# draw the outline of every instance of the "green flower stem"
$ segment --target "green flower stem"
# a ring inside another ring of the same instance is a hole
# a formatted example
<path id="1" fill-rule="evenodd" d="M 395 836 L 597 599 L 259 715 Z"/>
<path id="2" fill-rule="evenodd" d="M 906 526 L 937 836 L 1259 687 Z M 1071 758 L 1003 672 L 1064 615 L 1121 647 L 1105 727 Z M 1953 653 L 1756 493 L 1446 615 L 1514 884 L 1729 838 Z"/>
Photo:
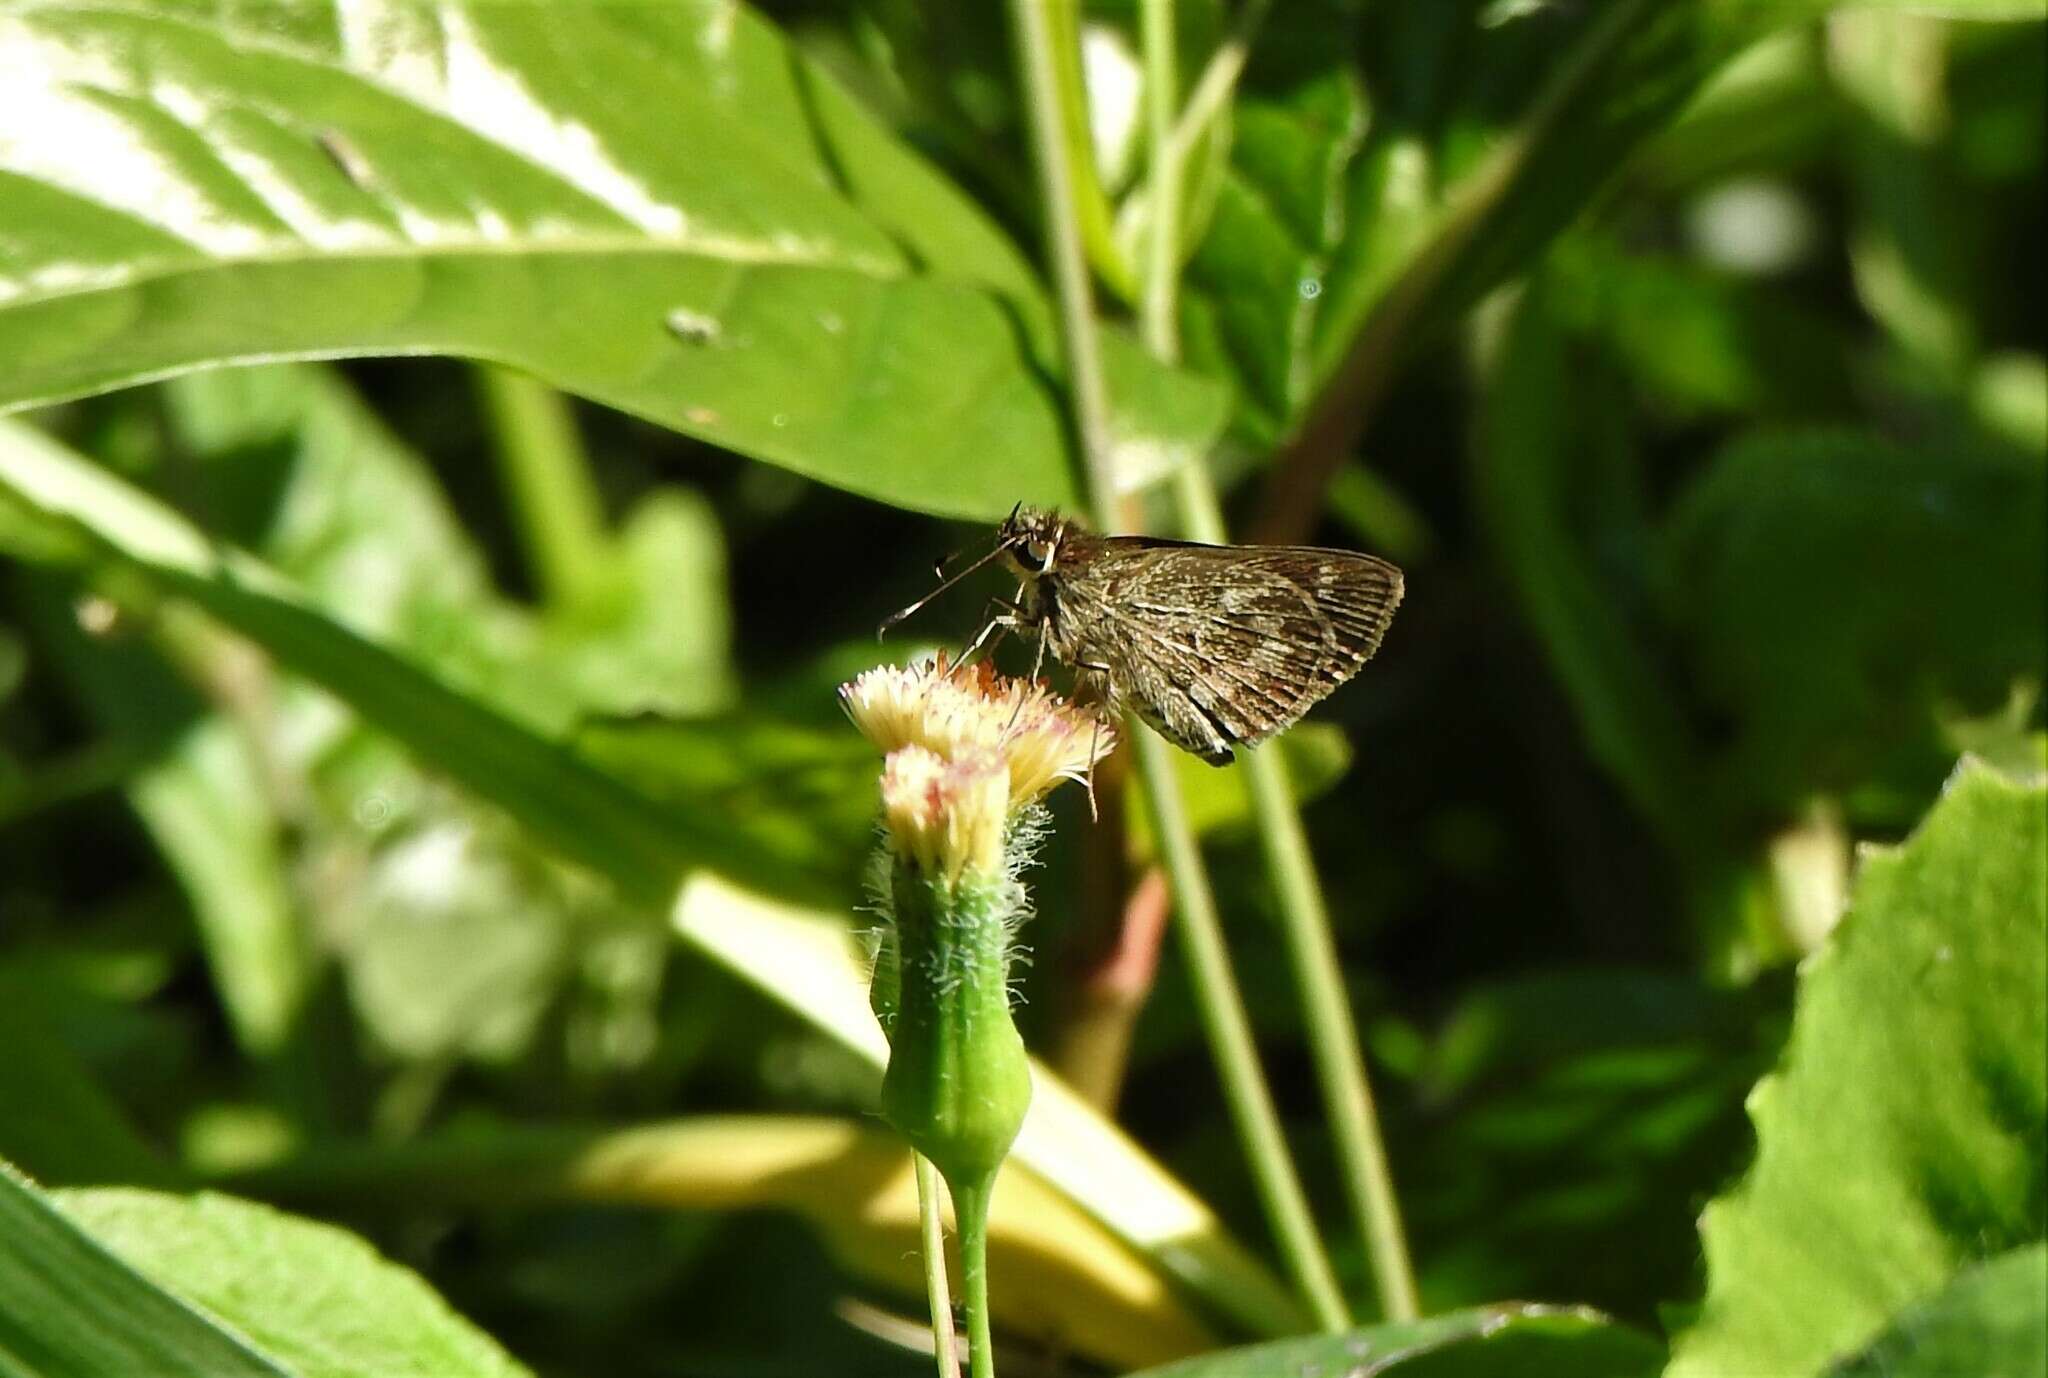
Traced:
<path id="1" fill-rule="evenodd" d="M 1420 1314 L 1417 1288 L 1383 1140 L 1331 930 L 1328 909 L 1297 808 L 1279 756 L 1273 751 L 1252 751 L 1242 757 L 1262 845 L 1277 896 L 1290 962 L 1305 1005 L 1307 1033 L 1348 1195 L 1365 1237 L 1384 1316 L 1393 1321 L 1413 1320 Z"/>
<path id="2" fill-rule="evenodd" d="M 1175 779 L 1170 746 L 1133 720 L 1130 724 L 1141 775 L 1181 920 L 1175 926 L 1200 1013 L 1237 1134 L 1245 1146 L 1261 1201 L 1289 1270 L 1322 1327 L 1333 1332 L 1347 1328 L 1350 1318 L 1286 1148 L 1278 1114 L 1261 1072 L 1244 1004 L 1232 974 L 1217 909 Z"/>
<path id="3" fill-rule="evenodd" d="M 1128 720 L 1126 737 L 1134 743 L 1180 917 L 1176 927 L 1220 1080 L 1278 1245 L 1301 1292 L 1324 1328 L 1342 1330 L 1350 1320 L 1288 1153 L 1274 1104 L 1259 1066 L 1241 996 L 1231 971 L 1214 901 L 1164 744 L 1134 720 Z M 1114 529 L 1115 498 L 1097 334 L 1071 184 L 1073 175 L 1060 134 L 1059 66 L 1049 49 L 1052 39 L 1041 0 L 1010 0 L 1046 215 L 1048 251 L 1053 266 L 1079 436 L 1087 465 L 1092 513 L 1099 529 Z M 1156 284 L 1147 294 L 1148 310 L 1156 310 L 1161 299 Z"/>
<path id="4" fill-rule="evenodd" d="M 939 1378 L 960 1378 L 957 1345 L 945 1260 L 943 1225 L 936 1170 L 931 1162 L 921 1154 L 913 1154 L 928 1300 Z"/>
<path id="5" fill-rule="evenodd" d="M 1027 1055 L 1010 1013 L 1007 989 L 1010 933 L 1022 893 L 1008 878 L 966 872 L 957 881 L 925 874 L 898 856 L 891 863 L 891 902 L 897 938 L 898 988 L 882 1094 L 883 1115 L 944 1178 L 952 1195 L 962 1262 L 962 1290 L 973 1378 L 993 1378 L 986 1271 L 988 1203 L 995 1177 L 1026 1115 L 1032 1088 Z M 943 1285 L 943 1250 L 926 1221 L 927 1284 L 936 1269 Z M 934 1332 L 940 1331 L 940 1297 L 933 1295 Z"/>
<path id="6" fill-rule="evenodd" d="M 1293 975 L 1305 1005 L 1307 1033 L 1346 1188 L 1371 1257 L 1382 1310 L 1388 1320 L 1410 1320 L 1420 1315 L 1417 1288 L 1379 1123 L 1331 929 L 1329 913 L 1299 813 L 1277 753 L 1252 750 L 1240 755 L 1267 866 L 1276 894 Z M 1184 528 L 1191 539 L 1215 543 L 1226 539 L 1220 506 L 1205 468 L 1183 465 L 1178 491 Z"/>
<path id="7" fill-rule="evenodd" d="M 610 541 L 602 507 L 568 398 L 528 375 L 484 365 L 473 370 L 510 502 L 543 600 L 553 606 L 574 606 L 601 585 Z"/>
<path id="8" fill-rule="evenodd" d="M 980 1184 L 951 1184 L 961 1261 L 963 1308 L 969 1334 L 971 1378 L 995 1378 L 987 1277 L 987 1242 L 990 1205 L 994 1176 L 993 1171 Z"/>
<path id="9" fill-rule="evenodd" d="M 1328 910 L 1302 824 L 1278 755 L 1254 751 L 1241 757 L 1267 864 L 1277 896 L 1293 973 L 1305 1004 L 1310 1045 L 1349 1194 L 1372 1259 L 1383 1312 L 1389 1320 L 1410 1320 L 1419 1314 L 1416 1285 L 1378 1120 L 1331 930 Z M 1153 161 L 1151 184 L 1154 235 L 1147 274 L 1143 324 L 1146 346 L 1165 363 L 1177 362 L 1177 215 L 1181 156 L 1169 134 L 1174 94 L 1172 0 L 1144 0 L 1143 29 Z M 1220 503 L 1205 465 L 1188 462 L 1176 476 L 1182 528 L 1191 539 L 1219 544 L 1227 539 Z M 1254 27 L 1264 7 L 1254 2 L 1245 12 Z"/>

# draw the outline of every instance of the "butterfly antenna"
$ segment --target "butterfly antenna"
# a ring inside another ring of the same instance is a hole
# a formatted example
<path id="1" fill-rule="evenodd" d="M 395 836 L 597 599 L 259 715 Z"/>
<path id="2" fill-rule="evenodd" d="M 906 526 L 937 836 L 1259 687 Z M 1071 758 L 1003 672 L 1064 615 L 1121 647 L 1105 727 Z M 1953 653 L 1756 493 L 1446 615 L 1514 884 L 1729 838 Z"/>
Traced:
<path id="1" fill-rule="evenodd" d="M 885 619 L 877 628 L 878 641 L 884 638 L 888 630 L 917 612 L 940 595 L 1001 555 L 1011 547 L 1012 542 L 999 542 L 992 550 L 939 584 L 924 596 Z"/>

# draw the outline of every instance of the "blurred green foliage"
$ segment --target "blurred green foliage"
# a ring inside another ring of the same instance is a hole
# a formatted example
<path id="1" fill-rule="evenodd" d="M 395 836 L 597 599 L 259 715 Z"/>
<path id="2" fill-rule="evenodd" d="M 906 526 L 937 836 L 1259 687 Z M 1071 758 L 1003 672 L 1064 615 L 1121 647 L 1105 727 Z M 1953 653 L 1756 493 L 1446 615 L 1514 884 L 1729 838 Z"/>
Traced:
<path id="1" fill-rule="evenodd" d="M 473 1372 L 540 1372 L 909 1375 L 930 1362 L 876 1336 L 918 1303 L 747 1193 L 667 1213 L 491 1187 L 453 1207 L 397 1167 L 399 1150 L 576 1122 L 599 1134 L 678 1114 L 874 1111 L 875 1071 L 770 940 L 741 960 L 663 924 L 676 883 L 703 874 L 859 930 L 877 770 L 831 697 L 853 671 L 969 634 L 995 579 L 947 595 L 883 649 L 872 630 L 1016 499 L 1074 501 L 1060 367 L 1007 33 L 994 7 L 826 0 L 761 5 L 401 6 L 372 34 L 336 6 L 0 4 L 0 369 L 0 674 L 0 1154 L 58 1192 L 0 1179 L 6 1282 L 60 1257 L 138 1317 L 196 1304 L 160 1362 L 212 1364 L 245 1328 L 234 1273 L 194 1259 L 281 1248 L 305 1270 L 358 1270 L 428 1355 L 453 1345 Z M 2038 870 L 2048 612 L 2047 17 L 2038 3 L 1301 3 L 1265 11 L 1232 94 L 1189 139 L 1181 369 L 1151 363 L 1124 330 L 1145 212 L 1135 6 L 1089 3 L 1081 24 L 1098 186 L 1081 189 L 1110 337 L 1119 466 L 1148 505 L 1176 463 L 1207 463 L 1240 527 L 1291 501 L 1319 514 L 1315 540 L 1379 549 L 1407 565 L 1409 598 L 1379 660 L 1286 743 L 1361 1014 L 1428 1309 L 1448 1314 L 1397 1373 L 1635 1372 L 1676 1335 L 1681 1373 L 1946 1373 L 2039 1335 L 2040 1180 L 2039 1027 L 2047 994 L 2013 961 L 2048 947 Z M 1118 1123 L 1257 1251 L 1264 1236 L 1180 970 L 1168 957 L 1137 1026 Z M 1269 897 L 1229 774 L 1189 778 L 1261 1042 L 1331 1235 L 1340 1199 Z M 1047 848 L 1020 1015 L 1034 1049 L 1056 1049 L 1123 890 L 1075 791 Z M 388 1178 L 328 1209 L 469 1316 L 341 1233 L 185 1189 L 340 1152 L 394 1155 Z M 1285 1327 L 1129 1224 L 1077 1266 L 1138 1338 L 1168 1324 L 1116 1280 L 1173 1278 L 1226 1339 Z M 1190 0 L 1176 7 L 1186 86 L 1263 6 Z M 1018 1326 L 1014 1370 L 1087 1375 L 1117 1361 Z M 307 1316 L 232 1362 L 304 1373 L 333 1316 Z M 27 1326 L 0 1299 L 0 1346 L 38 1344 L 96 1371 L 91 1326 Z M 1599 1307 L 1629 1327 L 1536 1312 L 1492 1332 L 1477 1307 L 1511 1298 Z M 1925 1222 L 1826 1194 L 1848 1178 L 1894 1184 Z M 1392 1329 L 1300 1345 L 1306 1363 L 1398 1348 Z M 1254 1350 L 1171 1372 L 1263 1372 Z M 1353 1297 L 1372 1295 L 1357 1246 L 1337 1244 Z M 1937 1114 L 1920 1084 L 1976 1089 Z M 1754 1128 L 1744 1102 L 1785 1055 Z"/>

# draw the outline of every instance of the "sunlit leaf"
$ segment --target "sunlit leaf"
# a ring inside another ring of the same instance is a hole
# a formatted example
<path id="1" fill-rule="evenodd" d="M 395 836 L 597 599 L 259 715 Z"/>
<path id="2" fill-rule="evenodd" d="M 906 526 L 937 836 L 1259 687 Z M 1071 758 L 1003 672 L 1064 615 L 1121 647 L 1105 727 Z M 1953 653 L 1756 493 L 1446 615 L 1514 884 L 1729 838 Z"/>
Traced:
<path id="1" fill-rule="evenodd" d="M 383 1260 L 362 1241 L 332 1227 L 296 1220 L 265 1207 L 220 1196 L 179 1197 L 132 1189 L 72 1190 L 47 1196 L 0 1162 L 0 1347 L 17 1371 L 45 1378 L 93 1378 L 112 1373 L 160 1375 L 164 1378 L 354 1378 L 370 1371 L 391 1378 L 515 1378 L 526 1371 L 455 1314 L 415 1276 Z"/>
<path id="2" fill-rule="evenodd" d="M 1903 845 L 1866 858 L 1851 906 L 1827 946 L 1806 963 L 1789 1046 L 1780 1070 L 1759 1084 L 1748 1101 L 1758 1141 L 1756 1162 L 1742 1183 L 1709 1206 L 1701 1222 L 1709 1289 L 1697 1323 L 1680 1337 L 1669 1378 L 1814 1374 L 1875 1340 L 1908 1309 L 1934 1298 L 1970 1265 L 2048 1238 L 2048 963 L 2048 787 L 2020 784 L 1967 760 L 1920 827 Z"/>
<path id="3" fill-rule="evenodd" d="M 564 388 L 845 488 L 930 511 L 991 516 L 1022 498 L 1066 503 L 1075 492 L 1048 313 L 1025 261 L 966 199 L 884 132 L 749 10 L 725 3 L 593 3 L 570 16 L 545 6 L 491 4 L 195 8 L 164 2 L 118 9 L 13 5 L 0 15 L 0 66 L 10 86 L 0 125 L 0 354 L 9 358 L 0 407 L 74 396 L 214 364 L 294 357 L 441 352 L 517 365 Z M 1198 448 L 1223 419 L 1215 389 L 1163 373 L 1120 339 L 1109 348 L 1118 440 L 1146 456 Z"/>

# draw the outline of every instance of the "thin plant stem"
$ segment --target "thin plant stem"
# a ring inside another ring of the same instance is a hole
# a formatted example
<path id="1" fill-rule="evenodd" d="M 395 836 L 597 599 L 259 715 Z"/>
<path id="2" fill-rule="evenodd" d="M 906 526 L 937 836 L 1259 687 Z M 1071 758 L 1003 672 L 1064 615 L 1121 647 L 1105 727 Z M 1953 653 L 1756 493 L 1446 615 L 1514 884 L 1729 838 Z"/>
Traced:
<path id="1" fill-rule="evenodd" d="M 569 402 L 561 393 L 528 375 L 484 365 L 475 370 L 479 393 L 514 517 L 542 600 L 553 606 L 572 606 L 588 598 L 602 579 L 608 536 L 602 507 Z"/>
<path id="2" fill-rule="evenodd" d="M 961 1378 L 956 1335 L 945 1261 L 943 1221 L 938 1188 L 938 1174 L 932 1163 L 921 1154 L 913 1154 L 929 1309 L 939 1378 Z"/>
<path id="3" fill-rule="evenodd" d="M 1183 155 L 1174 148 L 1171 138 L 1177 93 L 1174 29 L 1174 0 L 1143 0 L 1141 22 L 1150 158 L 1148 208 L 1151 241 L 1145 263 L 1141 323 L 1145 345 L 1161 361 L 1172 362 L 1178 359 L 1177 297 L 1180 227 L 1180 173 Z"/>
<path id="4" fill-rule="evenodd" d="M 1071 0 L 1038 0 L 1047 22 L 1052 54 L 1057 64 L 1056 89 L 1060 97 L 1061 126 L 1068 155 L 1078 228 L 1087 259 L 1106 286 L 1123 300 L 1133 300 L 1137 292 L 1132 270 L 1115 238 L 1115 217 L 1102 182 L 1096 158 L 1083 71 L 1079 6 Z"/>
<path id="5" fill-rule="evenodd" d="M 1383 1139 L 1331 929 L 1329 913 L 1299 812 L 1277 753 L 1251 750 L 1240 757 L 1268 870 L 1273 883 L 1292 972 L 1305 1007 L 1307 1034 L 1347 1193 L 1365 1239 L 1383 1312 L 1389 1320 L 1412 1320 L 1420 1313 L 1417 1289 Z M 1190 539 L 1216 543 L 1226 539 L 1220 506 L 1205 468 L 1183 465 L 1178 492 L 1184 527 Z"/>
<path id="6" fill-rule="evenodd" d="M 1304 830 L 1278 755 L 1253 751 L 1241 758 L 1264 851 L 1277 898 L 1293 973 L 1304 1003 L 1309 1041 L 1349 1195 L 1372 1260 L 1382 1309 L 1388 1320 L 1410 1320 L 1419 1314 L 1416 1286 L 1383 1141 L 1332 934 L 1328 910 Z M 1147 267 L 1143 330 L 1147 347 L 1165 363 L 1177 362 L 1177 215 L 1181 155 L 1167 136 L 1174 94 L 1172 0 L 1145 0 L 1142 16 L 1153 161 L 1151 172 L 1152 245 Z M 1220 504 L 1206 467 L 1193 461 L 1180 466 L 1177 489 L 1182 524 L 1189 538 L 1217 544 L 1227 539 Z M 1253 3 L 1244 15 L 1255 27 L 1262 5 Z"/>
<path id="7" fill-rule="evenodd" d="M 1254 38 L 1270 6 L 1271 0 L 1247 0 L 1229 34 L 1224 38 L 1199 77 L 1164 143 L 1176 168 L 1183 165 L 1233 93 L 1237 81 L 1246 65 Z"/>
<path id="8" fill-rule="evenodd" d="M 1011 0 L 1009 5 L 1043 206 L 1047 248 L 1058 301 L 1068 379 L 1089 502 L 1099 523 L 1113 518 L 1115 491 L 1107 396 L 1086 257 L 1079 228 L 1076 172 L 1062 112 L 1058 62 L 1053 39 L 1053 6 L 1071 7 L 1073 0 Z"/>
<path id="9" fill-rule="evenodd" d="M 1242 757 L 1263 848 L 1276 893 L 1292 970 L 1305 1006 L 1307 1035 L 1348 1196 L 1365 1238 L 1383 1313 L 1391 1321 L 1413 1320 L 1420 1311 L 1415 1279 L 1383 1139 L 1331 929 L 1329 913 L 1299 813 L 1278 754 L 1256 750 Z"/>
<path id="10" fill-rule="evenodd" d="M 1350 1319 L 1287 1150 L 1274 1103 L 1258 1062 L 1244 1005 L 1230 967 L 1221 924 L 1165 743 L 1131 720 L 1127 733 L 1134 742 L 1161 849 L 1172 882 L 1180 923 L 1175 924 L 1222 1086 L 1276 1240 L 1298 1287 L 1325 1329 L 1342 1330 Z M 1011 0 L 1010 7 L 1046 215 L 1048 251 L 1054 271 L 1076 423 L 1096 524 L 1105 531 L 1114 527 L 1115 491 L 1097 332 L 1061 123 L 1060 76 L 1044 5 L 1068 0 Z M 962 1206 L 956 1191 L 956 1219 Z"/>
<path id="11" fill-rule="evenodd" d="M 971 1187 L 962 1183 L 951 1183 L 961 1263 L 964 1313 L 969 1335 L 971 1378 L 995 1378 L 987 1276 L 987 1235 L 993 1177 Z"/>
<path id="12" fill-rule="evenodd" d="M 1178 789 L 1169 746 L 1154 734 L 1133 724 L 1134 746 L 1178 912 L 1176 931 L 1198 1008 L 1237 1134 L 1244 1144 L 1265 1213 L 1292 1277 L 1323 1329 L 1340 1332 L 1350 1324 L 1349 1314 L 1288 1153 L 1279 1118 L 1260 1068 L 1246 1010 L 1232 973 L 1215 903 Z"/>

